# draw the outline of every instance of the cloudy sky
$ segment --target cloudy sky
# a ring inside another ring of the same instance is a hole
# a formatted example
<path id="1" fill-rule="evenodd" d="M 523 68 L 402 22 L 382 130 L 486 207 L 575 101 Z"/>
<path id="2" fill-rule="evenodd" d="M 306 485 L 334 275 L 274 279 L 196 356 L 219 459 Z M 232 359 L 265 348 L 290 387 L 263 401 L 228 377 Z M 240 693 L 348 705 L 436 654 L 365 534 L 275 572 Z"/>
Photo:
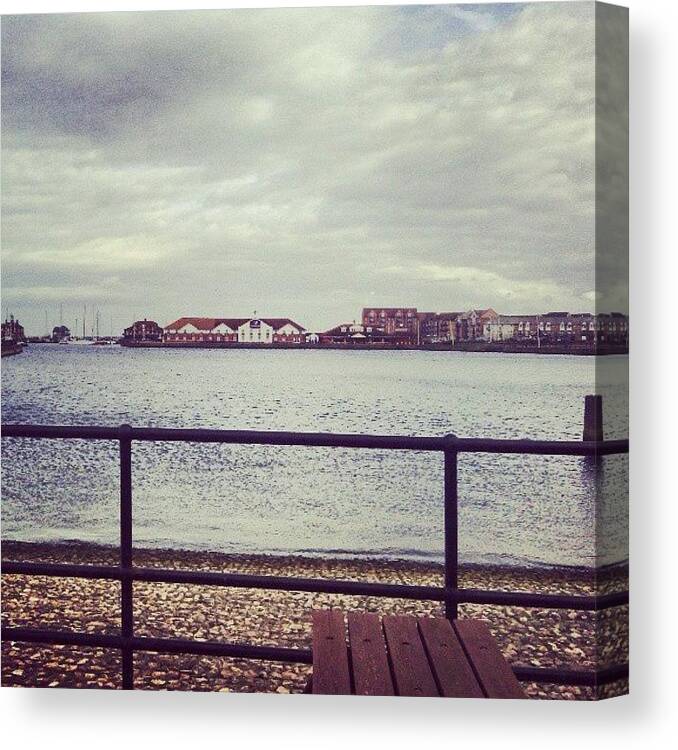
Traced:
<path id="1" fill-rule="evenodd" d="M 594 309 L 594 233 L 594 16 L 592 3 L 551 4 L 116 13 L 4 17 L 2 27 L 3 110 L 2 115 L 3 311 L 16 312 L 32 334 L 57 323 L 59 304 L 69 325 L 84 306 L 100 308 L 106 325 L 112 315 L 116 332 L 136 317 L 154 318 L 162 325 L 181 315 L 238 316 L 253 313 L 292 317 L 313 330 L 356 318 L 364 305 L 415 306 L 423 310 L 455 310 L 491 306 L 503 313 Z"/>

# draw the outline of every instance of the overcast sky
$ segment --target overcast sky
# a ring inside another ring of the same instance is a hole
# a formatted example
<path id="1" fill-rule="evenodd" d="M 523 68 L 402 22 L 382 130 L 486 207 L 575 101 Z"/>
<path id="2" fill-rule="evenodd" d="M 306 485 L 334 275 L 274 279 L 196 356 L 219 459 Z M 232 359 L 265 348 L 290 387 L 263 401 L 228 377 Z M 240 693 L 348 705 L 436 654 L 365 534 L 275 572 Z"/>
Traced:
<path id="1" fill-rule="evenodd" d="M 363 305 L 415 306 L 422 310 L 456 310 L 489 306 L 506 313 L 594 309 L 594 19 L 592 3 L 551 4 L 119 13 L 4 17 L 2 28 L 3 112 L 2 116 L 3 308 L 20 316 L 32 334 L 57 323 L 60 303 L 69 326 L 85 305 L 100 307 L 106 334 L 111 314 L 116 333 L 136 317 L 154 318 L 162 325 L 182 315 L 229 316 L 288 316 L 314 330 L 357 318 Z M 607 306 L 625 308 L 623 292 Z"/>

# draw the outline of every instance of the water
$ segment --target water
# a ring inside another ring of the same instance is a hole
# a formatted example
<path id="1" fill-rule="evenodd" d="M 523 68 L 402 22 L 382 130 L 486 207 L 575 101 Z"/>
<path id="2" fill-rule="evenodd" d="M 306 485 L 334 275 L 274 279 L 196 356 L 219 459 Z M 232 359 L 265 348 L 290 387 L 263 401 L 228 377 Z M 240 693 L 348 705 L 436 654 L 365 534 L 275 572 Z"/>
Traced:
<path id="1" fill-rule="evenodd" d="M 427 352 L 304 350 L 175 350 L 72 346 L 31 345 L 23 355 L 2 360 L 2 421 L 15 423 L 158 426 L 429 435 L 549 439 L 581 439 L 584 394 L 603 392 L 606 438 L 626 437 L 625 357 L 604 357 L 604 370 L 590 357 Z M 428 453 L 316 448 L 145 443 L 133 445 L 134 544 L 232 552 L 324 554 L 442 560 L 442 456 Z M 459 459 L 460 559 L 469 562 L 540 566 L 567 565 L 592 567 L 627 559 L 627 456 L 606 457 L 598 467 L 586 458 L 464 454 Z M 34 541 L 77 540 L 118 543 L 118 456 L 115 442 L 2 439 L 3 538 Z"/>

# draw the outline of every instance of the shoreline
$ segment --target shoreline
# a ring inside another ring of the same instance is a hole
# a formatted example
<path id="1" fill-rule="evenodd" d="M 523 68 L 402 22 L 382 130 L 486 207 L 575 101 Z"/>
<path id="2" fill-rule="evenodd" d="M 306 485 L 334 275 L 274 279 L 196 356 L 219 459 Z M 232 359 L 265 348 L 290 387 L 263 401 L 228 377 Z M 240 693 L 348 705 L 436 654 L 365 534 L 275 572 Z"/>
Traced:
<path id="1" fill-rule="evenodd" d="M 121 340 L 119 345 L 128 348 L 191 349 L 242 349 L 263 351 L 272 350 L 329 350 L 352 351 L 410 351 L 482 353 L 523 354 L 589 356 L 629 355 L 628 347 L 618 346 L 582 347 L 572 347 L 565 345 L 526 346 L 504 345 L 486 342 L 458 344 L 453 346 L 446 344 L 405 344 L 401 345 L 385 344 L 372 344 L 366 345 L 283 343 L 262 344 L 242 342 L 134 342 Z"/>
<path id="2" fill-rule="evenodd" d="M 134 582 L 135 632 L 138 636 L 182 637 L 300 648 L 310 648 L 310 614 L 313 609 L 335 607 L 388 614 L 441 615 L 440 602 L 258 589 Z M 628 607 L 618 607 L 598 612 L 460 604 L 460 616 L 485 619 L 509 661 L 515 665 L 587 669 L 628 660 Z M 119 633 L 120 587 L 117 581 L 58 578 L 3 574 L 3 625 L 18 627 L 38 627 L 94 633 Z M 190 551 L 135 549 L 134 562 L 138 566 L 195 569 L 255 574 L 433 585 L 442 584 L 442 565 L 401 561 L 356 560 L 206 553 Z M 310 666 L 228 658 L 138 653 L 135 657 L 135 686 L 140 689 L 296 693 L 303 692 L 310 674 Z M 120 656 L 116 650 L 3 643 L 2 684 L 6 686 L 84 687 L 120 688 Z M 556 593 L 591 593 L 627 587 L 625 570 L 607 570 L 604 576 L 571 571 L 543 571 L 460 566 L 460 587 Z M 82 544 L 21 543 L 3 541 L 2 558 L 87 564 L 118 564 L 118 548 Z M 532 683 L 523 683 L 531 698 L 590 700 L 627 691 L 626 681 L 595 689 Z"/>
<path id="3" fill-rule="evenodd" d="M 2 346 L 1 355 L 2 358 L 13 356 L 23 353 L 24 349 L 23 345 L 18 343 L 13 344 L 9 345 L 6 344 Z"/>
<path id="4" fill-rule="evenodd" d="M 317 351 L 328 350 L 352 352 L 380 351 L 414 351 L 460 353 L 523 354 L 570 356 L 604 356 L 629 355 L 628 347 L 619 346 L 583 347 L 570 347 L 565 345 L 523 346 L 502 345 L 494 343 L 471 343 L 452 346 L 439 344 L 421 345 L 400 345 L 378 344 L 363 345 L 325 344 L 286 344 L 280 343 L 262 344 L 242 342 L 125 342 L 121 340 L 115 344 L 128 349 L 205 349 L 275 351 L 284 350 L 310 350 Z M 33 341 L 32 344 L 43 345 L 52 345 L 56 342 Z"/>
<path id="5" fill-rule="evenodd" d="M 134 547 L 134 555 L 149 559 L 166 557 L 181 560 L 187 564 L 204 567 L 204 561 L 214 562 L 220 570 L 233 564 L 237 566 L 247 563 L 256 563 L 271 567 L 293 565 L 351 567 L 357 569 L 364 567 L 368 569 L 380 566 L 395 571 L 406 571 L 423 574 L 443 573 L 443 561 L 422 560 L 366 554 L 309 552 L 227 552 L 211 549 L 197 549 L 177 547 L 156 547 L 143 545 Z M 459 562 L 458 569 L 460 573 L 498 575 L 519 578 L 568 580 L 593 583 L 605 581 L 623 580 L 628 577 L 628 562 L 619 562 L 596 567 L 562 564 L 540 564 L 527 563 L 523 565 L 479 562 Z M 77 555 L 97 560 L 109 560 L 114 564 L 118 564 L 119 546 L 111 544 L 72 539 L 41 541 L 30 541 L 6 539 L 0 542 L 3 560 L 15 559 L 6 555 L 21 554 L 23 559 L 37 559 L 44 556 L 50 557 L 55 555 L 66 558 Z M 29 558 L 23 557 L 28 552 Z"/>

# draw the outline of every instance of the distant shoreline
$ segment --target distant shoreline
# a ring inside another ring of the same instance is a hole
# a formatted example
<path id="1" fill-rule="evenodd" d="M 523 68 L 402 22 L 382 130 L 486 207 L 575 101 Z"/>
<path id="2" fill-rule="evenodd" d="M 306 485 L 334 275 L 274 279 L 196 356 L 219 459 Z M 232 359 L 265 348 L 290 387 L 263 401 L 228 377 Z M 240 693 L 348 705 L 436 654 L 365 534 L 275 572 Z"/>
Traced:
<path id="1" fill-rule="evenodd" d="M 628 354 L 628 348 L 620 346 L 598 347 L 571 347 L 560 345 L 529 346 L 481 342 L 470 342 L 453 345 L 445 344 L 403 345 L 381 344 L 350 344 L 295 344 L 277 343 L 263 344 L 232 342 L 127 342 L 121 341 L 119 345 L 129 348 L 182 349 L 254 349 L 262 351 L 271 350 L 330 350 L 353 351 L 419 351 L 524 354 L 596 356 Z"/>

